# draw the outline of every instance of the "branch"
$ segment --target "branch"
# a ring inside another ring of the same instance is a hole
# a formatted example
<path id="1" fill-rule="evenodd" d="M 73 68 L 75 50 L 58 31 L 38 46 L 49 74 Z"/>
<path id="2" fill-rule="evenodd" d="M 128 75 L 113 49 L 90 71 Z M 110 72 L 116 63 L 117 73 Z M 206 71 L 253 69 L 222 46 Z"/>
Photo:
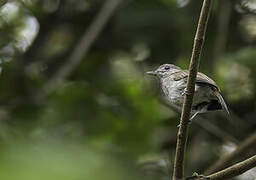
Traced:
<path id="1" fill-rule="evenodd" d="M 250 2 L 249 0 L 240 0 L 237 7 L 239 11 L 240 12 L 242 13 L 255 15 L 256 13 L 256 9 L 254 7 L 254 2 Z"/>
<path id="2" fill-rule="evenodd" d="M 199 65 L 200 58 L 201 52 L 203 46 L 205 34 L 209 16 L 210 14 L 211 0 L 204 0 L 200 16 L 194 41 L 194 45 L 193 47 L 192 54 L 190 62 L 189 73 L 185 97 L 183 105 L 181 117 L 179 130 L 178 130 L 176 150 L 174 165 L 173 178 L 173 180 L 179 180 L 183 179 L 184 173 L 184 155 L 187 137 L 188 130 L 187 126 L 189 121 L 192 104 L 195 86 L 195 82 Z"/>
<path id="3" fill-rule="evenodd" d="M 256 167 L 256 155 L 255 155 L 250 158 L 246 160 L 236 164 L 232 166 L 221 171 L 215 173 L 206 177 L 210 179 L 211 180 L 224 180 L 229 179 L 242 174 L 247 171 L 255 167 Z"/>
<path id="4" fill-rule="evenodd" d="M 236 160 L 240 157 L 247 153 L 250 149 L 253 149 L 256 145 L 256 133 L 255 133 L 250 136 L 244 141 L 239 145 L 237 146 L 239 147 L 230 154 L 220 159 L 206 170 L 205 173 L 206 174 L 210 174 L 214 172 L 218 171 L 226 167 Z"/>
<path id="5" fill-rule="evenodd" d="M 63 65 L 56 73 L 42 88 L 42 92 L 38 93 L 39 97 L 44 97 L 57 88 L 59 84 L 73 72 L 81 62 L 85 56 L 86 56 L 92 45 L 98 36 L 101 32 L 121 1 L 122 0 L 106 0 L 103 6 L 98 14 L 93 21 L 91 25 L 84 34 L 81 39 L 78 43 L 74 50 L 68 58 L 68 59 Z"/>
<path id="6" fill-rule="evenodd" d="M 8 0 L 0 0 L 0 8 L 8 2 Z"/>

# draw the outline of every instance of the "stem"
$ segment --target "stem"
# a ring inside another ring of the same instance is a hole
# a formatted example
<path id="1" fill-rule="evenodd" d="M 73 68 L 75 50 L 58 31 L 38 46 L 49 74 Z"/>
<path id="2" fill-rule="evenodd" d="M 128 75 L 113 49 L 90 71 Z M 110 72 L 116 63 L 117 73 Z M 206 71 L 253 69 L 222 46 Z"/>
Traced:
<path id="1" fill-rule="evenodd" d="M 182 110 L 180 122 L 180 126 L 178 131 L 177 140 L 175 159 L 174 163 L 173 180 L 182 180 L 184 177 L 184 155 L 186 144 L 188 130 L 187 126 L 189 121 L 191 109 L 192 105 L 196 78 L 200 60 L 201 51 L 204 43 L 204 39 L 207 25 L 211 7 L 211 0 L 204 0 L 200 15 L 199 21 L 195 37 L 194 42 L 190 63 L 188 80 L 186 90 L 188 91 L 185 95 L 185 97 Z"/>
<path id="2" fill-rule="evenodd" d="M 256 155 L 255 155 L 250 158 L 246 160 L 236 164 L 232 166 L 221 171 L 215 173 L 211 175 L 207 176 L 211 180 L 224 180 L 229 179 L 242 174 L 247 171 L 255 167 L 256 167 Z"/>
<path id="3" fill-rule="evenodd" d="M 256 145 L 256 133 L 254 133 L 250 136 L 239 145 L 238 145 L 237 149 L 232 152 L 232 153 L 220 159 L 206 170 L 205 173 L 206 174 L 210 174 L 214 172 L 218 171 L 226 167 L 232 163 L 233 162 L 240 158 L 245 156 L 248 152 L 249 150 L 253 149 Z"/>

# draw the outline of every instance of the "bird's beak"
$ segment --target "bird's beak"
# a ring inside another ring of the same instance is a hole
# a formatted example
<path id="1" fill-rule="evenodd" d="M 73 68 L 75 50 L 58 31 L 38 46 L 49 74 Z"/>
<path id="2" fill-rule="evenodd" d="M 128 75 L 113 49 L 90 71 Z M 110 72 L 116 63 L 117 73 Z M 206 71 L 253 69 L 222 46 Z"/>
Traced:
<path id="1" fill-rule="evenodd" d="M 150 71 L 146 72 L 146 74 L 156 76 L 158 74 L 154 71 Z"/>

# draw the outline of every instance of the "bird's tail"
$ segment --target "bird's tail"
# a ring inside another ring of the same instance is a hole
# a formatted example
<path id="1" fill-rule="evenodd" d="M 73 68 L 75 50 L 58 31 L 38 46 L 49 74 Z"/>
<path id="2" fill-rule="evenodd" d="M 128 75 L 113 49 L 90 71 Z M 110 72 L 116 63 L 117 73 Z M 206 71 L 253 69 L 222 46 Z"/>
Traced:
<path id="1" fill-rule="evenodd" d="M 221 104 L 222 108 L 226 111 L 229 116 L 230 114 L 228 108 L 224 100 L 224 99 L 219 91 L 215 91 L 215 95 L 216 95 L 218 99 Z"/>

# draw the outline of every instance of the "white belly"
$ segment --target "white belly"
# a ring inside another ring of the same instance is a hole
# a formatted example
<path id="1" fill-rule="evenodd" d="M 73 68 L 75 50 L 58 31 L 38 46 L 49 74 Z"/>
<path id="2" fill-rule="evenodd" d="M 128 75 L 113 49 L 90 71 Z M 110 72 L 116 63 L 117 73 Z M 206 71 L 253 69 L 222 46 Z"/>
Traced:
<path id="1" fill-rule="evenodd" d="M 173 81 L 173 83 L 165 83 L 165 86 L 162 86 L 162 89 L 167 99 L 175 106 L 176 106 L 180 111 L 182 106 L 184 98 L 184 94 L 183 93 L 186 87 L 186 84 L 184 82 L 178 81 Z M 169 85 L 166 85 L 167 84 Z"/>
<path id="2" fill-rule="evenodd" d="M 164 82 L 164 87 L 162 84 L 162 88 L 165 95 L 170 102 L 179 110 L 181 110 L 184 99 L 184 92 L 186 87 L 186 83 L 183 81 L 171 81 L 173 83 L 169 83 L 167 82 L 171 80 L 167 78 L 162 81 L 163 84 Z M 193 104 L 192 106 L 196 105 L 204 101 L 207 102 L 211 99 L 216 98 L 215 95 L 212 94 L 214 93 L 210 93 L 208 92 L 212 92 L 211 88 L 207 86 L 198 86 L 196 83 L 195 87 L 195 91 L 193 100 Z"/>

